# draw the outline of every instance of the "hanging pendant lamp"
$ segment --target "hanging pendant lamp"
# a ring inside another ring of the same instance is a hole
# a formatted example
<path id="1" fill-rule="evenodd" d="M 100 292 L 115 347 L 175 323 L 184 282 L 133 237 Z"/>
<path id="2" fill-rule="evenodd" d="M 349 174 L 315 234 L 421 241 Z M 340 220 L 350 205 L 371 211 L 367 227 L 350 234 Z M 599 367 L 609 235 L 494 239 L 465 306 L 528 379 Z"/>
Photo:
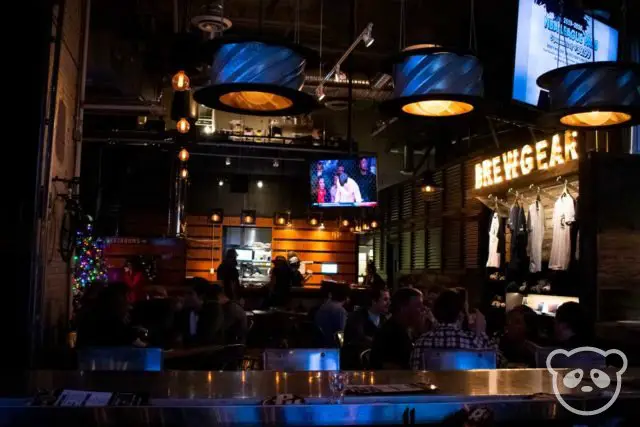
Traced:
<path id="1" fill-rule="evenodd" d="M 541 75 L 537 80 L 538 86 L 549 91 L 551 112 L 541 118 L 544 125 L 577 129 L 595 129 L 631 126 L 640 123 L 640 63 L 604 62 L 591 62 L 558 68 Z"/>
<path id="2" fill-rule="evenodd" d="M 194 95 L 196 101 L 214 109 L 235 113 L 260 116 L 272 116 L 295 115 L 308 113 L 318 106 L 314 97 L 301 91 L 304 82 L 306 62 L 312 51 L 297 45 L 260 39 L 222 38 L 209 41 L 212 60 L 210 85 L 197 91 Z"/>
<path id="3" fill-rule="evenodd" d="M 383 103 L 381 107 L 387 113 L 400 115 L 417 116 L 435 119 L 450 118 L 467 114 L 478 109 L 482 100 L 484 89 L 482 77 L 483 69 L 479 59 L 470 53 L 425 45 L 419 45 L 406 48 L 392 59 L 394 87 L 393 98 Z"/>

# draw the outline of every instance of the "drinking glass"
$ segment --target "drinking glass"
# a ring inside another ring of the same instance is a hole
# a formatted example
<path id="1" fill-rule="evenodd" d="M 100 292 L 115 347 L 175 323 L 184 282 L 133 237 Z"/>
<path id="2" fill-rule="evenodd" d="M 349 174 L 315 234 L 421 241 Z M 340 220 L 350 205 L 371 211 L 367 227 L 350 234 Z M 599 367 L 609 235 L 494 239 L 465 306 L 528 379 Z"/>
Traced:
<path id="1" fill-rule="evenodd" d="M 346 387 L 349 383 L 349 375 L 345 372 L 335 371 L 329 373 L 329 387 L 332 394 L 332 403 L 342 403 Z"/>

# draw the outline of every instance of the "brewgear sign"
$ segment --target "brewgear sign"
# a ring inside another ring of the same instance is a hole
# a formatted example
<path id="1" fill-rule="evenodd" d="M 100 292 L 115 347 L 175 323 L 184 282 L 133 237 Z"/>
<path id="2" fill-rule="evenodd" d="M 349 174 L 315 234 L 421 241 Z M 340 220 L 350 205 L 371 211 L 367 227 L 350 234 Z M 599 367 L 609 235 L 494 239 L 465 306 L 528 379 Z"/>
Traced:
<path id="1" fill-rule="evenodd" d="M 565 132 L 564 135 L 557 134 L 552 137 L 550 141 L 546 139 L 539 141 L 534 144 L 527 144 L 519 148 L 505 152 L 500 155 L 485 159 L 475 164 L 475 189 L 480 189 L 502 184 L 520 177 L 527 176 L 536 171 L 546 171 L 571 162 L 578 160 L 577 141 L 577 132 Z"/>

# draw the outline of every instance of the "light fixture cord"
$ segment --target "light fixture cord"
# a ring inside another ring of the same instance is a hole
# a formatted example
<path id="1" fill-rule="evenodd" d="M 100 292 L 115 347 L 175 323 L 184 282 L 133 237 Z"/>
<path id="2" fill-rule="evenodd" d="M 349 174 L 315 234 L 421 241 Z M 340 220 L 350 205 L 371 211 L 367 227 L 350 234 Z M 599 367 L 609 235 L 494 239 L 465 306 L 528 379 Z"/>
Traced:
<path id="1" fill-rule="evenodd" d="M 470 17 L 469 40 L 469 50 L 475 55 L 477 55 L 477 37 L 476 33 L 475 12 L 475 0 L 470 0 Z"/>
<path id="2" fill-rule="evenodd" d="M 399 46 L 399 50 L 402 51 L 405 46 L 406 40 L 406 27 L 405 4 L 405 0 L 401 0 L 400 9 L 400 23 Z"/>
<path id="3" fill-rule="evenodd" d="M 215 224 L 216 223 L 212 224 L 212 231 L 211 250 L 211 267 L 210 267 L 213 271 L 214 267 L 214 253 L 215 233 Z"/>
<path id="4" fill-rule="evenodd" d="M 323 77 L 323 70 L 322 72 L 323 63 L 322 59 L 323 51 L 322 52 L 323 46 L 323 24 L 324 4 L 324 0 L 320 0 L 320 30 L 319 53 L 319 77 L 321 81 Z"/>

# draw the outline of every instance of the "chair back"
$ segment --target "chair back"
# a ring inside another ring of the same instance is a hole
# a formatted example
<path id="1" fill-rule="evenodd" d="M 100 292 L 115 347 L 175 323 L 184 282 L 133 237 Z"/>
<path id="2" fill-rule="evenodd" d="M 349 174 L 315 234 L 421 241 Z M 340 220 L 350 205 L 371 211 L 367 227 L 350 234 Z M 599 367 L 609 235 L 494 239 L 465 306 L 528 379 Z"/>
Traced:
<path id="1" fill-rule="evenodd" d="M 420 369 L 435 371 L 460 370 L 483 369 L 496 369 L 497 365 L 497 358 L 496 351 L 491 349 L 483 350 L 440 349 L 433 349 L 424 351 Z"/>
<path id="2" fill-rule="evenodd" d="M 555 369 L 563 369 L 580 368 L 584 369 L 601 368 L 606 368 L 606 357 L 600 354 L 592 352 L 580 352 L 567 357 L 561 354 L 555 355 L 551 362 L 551 367 Z M 536 368 L 545 369 L 547 368 L 546 361 L 551 352 L 557 349 L 556 347 L 545 347 L 535 346 L 535 356 Z"/>
<path id="3" fill-rule="evenodd" d="M 158 372 L 163 369 L 163 356 L 162 349 L 158 348 L 116 347 L 89 347 L 78 349 L 78 369 L 90 371 L 139 371 Z"/>
<path id="4" fill-rule="evenodd" d="M 318 348 L 316 349 L 265 349 L 263 357 L 263 366 L 265 370 L 286 371 L 290 372 L 301 371 L 336 371 L 340 370 L 340 353 L 339 349 L 328 349 Z"/>

